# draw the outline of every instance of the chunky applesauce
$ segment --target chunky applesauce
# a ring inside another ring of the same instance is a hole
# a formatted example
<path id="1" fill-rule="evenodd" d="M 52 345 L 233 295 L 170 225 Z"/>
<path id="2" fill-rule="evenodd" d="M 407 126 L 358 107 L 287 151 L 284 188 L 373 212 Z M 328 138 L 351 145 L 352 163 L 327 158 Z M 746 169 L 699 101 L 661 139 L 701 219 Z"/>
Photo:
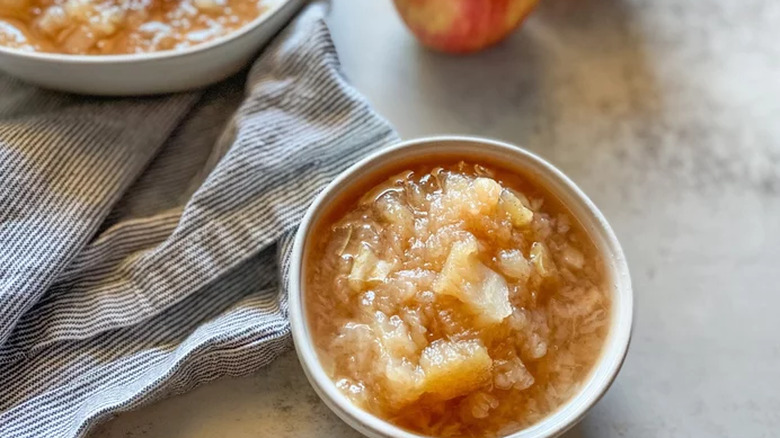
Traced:
<path id="1" fill-rule="evenodd" d="M 533 182 L 513 172 L 461 162 L 442 166 L 416 165 L 341 203 L 323 220 L 307 253 L 306 295 L 309 323 L 321 363 L 341 391 L 360 407 L 403 428 L 426 435 L 448 437 L 502 436 L 536 423 L 571 397 L 597 361 L 608 330 L 610 303 L 602 260 L 589 238 L 565 208 Z"/>
<path id="2" fill-rule="evenodd" d="M 17 49 L 72 54 L 125 54 L 179 49 L 202 43 L 235 31 L 260 15 L 265 9 L 263 0 L 0 0 L 0 44 Z"/>

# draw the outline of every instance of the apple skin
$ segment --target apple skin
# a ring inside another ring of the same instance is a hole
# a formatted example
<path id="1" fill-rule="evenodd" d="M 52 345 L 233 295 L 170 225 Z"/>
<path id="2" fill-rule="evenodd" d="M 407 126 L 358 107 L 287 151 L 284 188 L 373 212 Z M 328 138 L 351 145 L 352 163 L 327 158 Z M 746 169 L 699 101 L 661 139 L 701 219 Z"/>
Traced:
<path id="1" fill-rule="evenodd" d="M 423 45 L 446 53 L 466 53 L 475 52 L 500 42 L 519 26 L 537 4 L 539 0 L 393 0 L 396 8 L 407 26 Z"/>

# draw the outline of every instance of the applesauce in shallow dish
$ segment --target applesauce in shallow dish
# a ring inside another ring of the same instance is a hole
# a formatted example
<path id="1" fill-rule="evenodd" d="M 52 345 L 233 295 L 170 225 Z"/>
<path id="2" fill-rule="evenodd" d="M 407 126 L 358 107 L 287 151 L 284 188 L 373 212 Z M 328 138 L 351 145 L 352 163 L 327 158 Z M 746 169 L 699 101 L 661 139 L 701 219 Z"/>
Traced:
<path id="1" fill-rule="evenodd" d="M 236 31 L 262 14 L 266 9 L 264 0 L 0 0 L 0 45 L 22 50 L 71 54 L 102 55 L 143 53 L 184 48 L 203 43 Z"/>
<path id="2" fill-rule="evenodd" d="M 447 437 L 503 436 L 532 425 L 556 410 L 577 392 L 599 358 L 608 330 L 611 306 L 603 261 L 589 238 L 565 207 L 538 185 L 519 174 L 486 163 L 438 162 L 411 165 L 404 171 L 338 200 L 314 229 L 312 245 L 306 254 L 305 295 L 310 332 L 321 363 L 339 390 L 361 408 L 400 427 L 423 435 Z"/>

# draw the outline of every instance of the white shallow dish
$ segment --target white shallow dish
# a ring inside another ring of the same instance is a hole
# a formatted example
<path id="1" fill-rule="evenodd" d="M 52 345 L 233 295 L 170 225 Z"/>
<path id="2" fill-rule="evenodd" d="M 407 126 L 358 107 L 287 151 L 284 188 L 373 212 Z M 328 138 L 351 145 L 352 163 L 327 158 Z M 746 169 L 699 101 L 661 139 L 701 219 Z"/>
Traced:
<path id="1" fill-rule="evenodd" d="M 234 32 L 211 41 L 185 49 L 126 55 L 70 55 L 22 51 L 0 46 L 0 70 L 28 82 L 50 89 L 82 94 L 115 96 L 160 94 L 187 90 L 207 85 L 226 78 L 241 69 L 290 19 L 302 4 L 304 0 L 267 0 L 268 10 L 251 22 Z"/>
<path id="2" fill-rule="evenodd" d="M 510 435 L 511 438 L 544 438 L 557 437 L 576 424 L 603 395 L 616 377 L 626 355 L 631 335 L 633 311 L 633 295 L 627 263 L 619 243 L 607 221 L 596 207 L 574 183 L 553 166 L 537 156 L 510 144 L 485 139 L 465 137 L 433 137 L 406 141 L 384 149 L 362 160 L 344 172 L 326 188 L 313 202 L 302 221 L 293 248 L 289 281 L 290 313 L 293 336 L 299 359 L 310 382 L 322 400 L 342 419 L 358 431 L 372 438 L 420 438 L 420 435 L 401 429 L 355 406 L 336 387 L 321 366 L 310 336 L 304 297 L 305 255 L 311 230 L 315 229 L 327 206 L 377 172 L 385 172 L 388 168 L 419 159 L 440 155 L 450 157 L 461 154 L 494 162 L 505 163 L 505 167 L 518 170 L 542 184 L 551 194 L 558 197 L 581 223 L 604 257 L 608 273 L 612 303 L 610 329 L 601 357 L 574 397 L 539 423 Z"/>

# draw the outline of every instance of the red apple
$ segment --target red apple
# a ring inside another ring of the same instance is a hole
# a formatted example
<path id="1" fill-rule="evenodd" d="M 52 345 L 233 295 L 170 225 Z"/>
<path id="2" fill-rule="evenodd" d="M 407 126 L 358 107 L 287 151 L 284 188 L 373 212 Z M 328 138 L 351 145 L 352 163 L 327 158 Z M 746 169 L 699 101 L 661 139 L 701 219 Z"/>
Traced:
<path id="1" fill-rule="evenodd" d="M 424 45 L 437 50 L 452 53 L 465 53 L 477 51 L 501 41 L 518 26 L 533 9 L 540 0 L 394 0 L 395 5 L 405 23 L 409 28 Z"/>

